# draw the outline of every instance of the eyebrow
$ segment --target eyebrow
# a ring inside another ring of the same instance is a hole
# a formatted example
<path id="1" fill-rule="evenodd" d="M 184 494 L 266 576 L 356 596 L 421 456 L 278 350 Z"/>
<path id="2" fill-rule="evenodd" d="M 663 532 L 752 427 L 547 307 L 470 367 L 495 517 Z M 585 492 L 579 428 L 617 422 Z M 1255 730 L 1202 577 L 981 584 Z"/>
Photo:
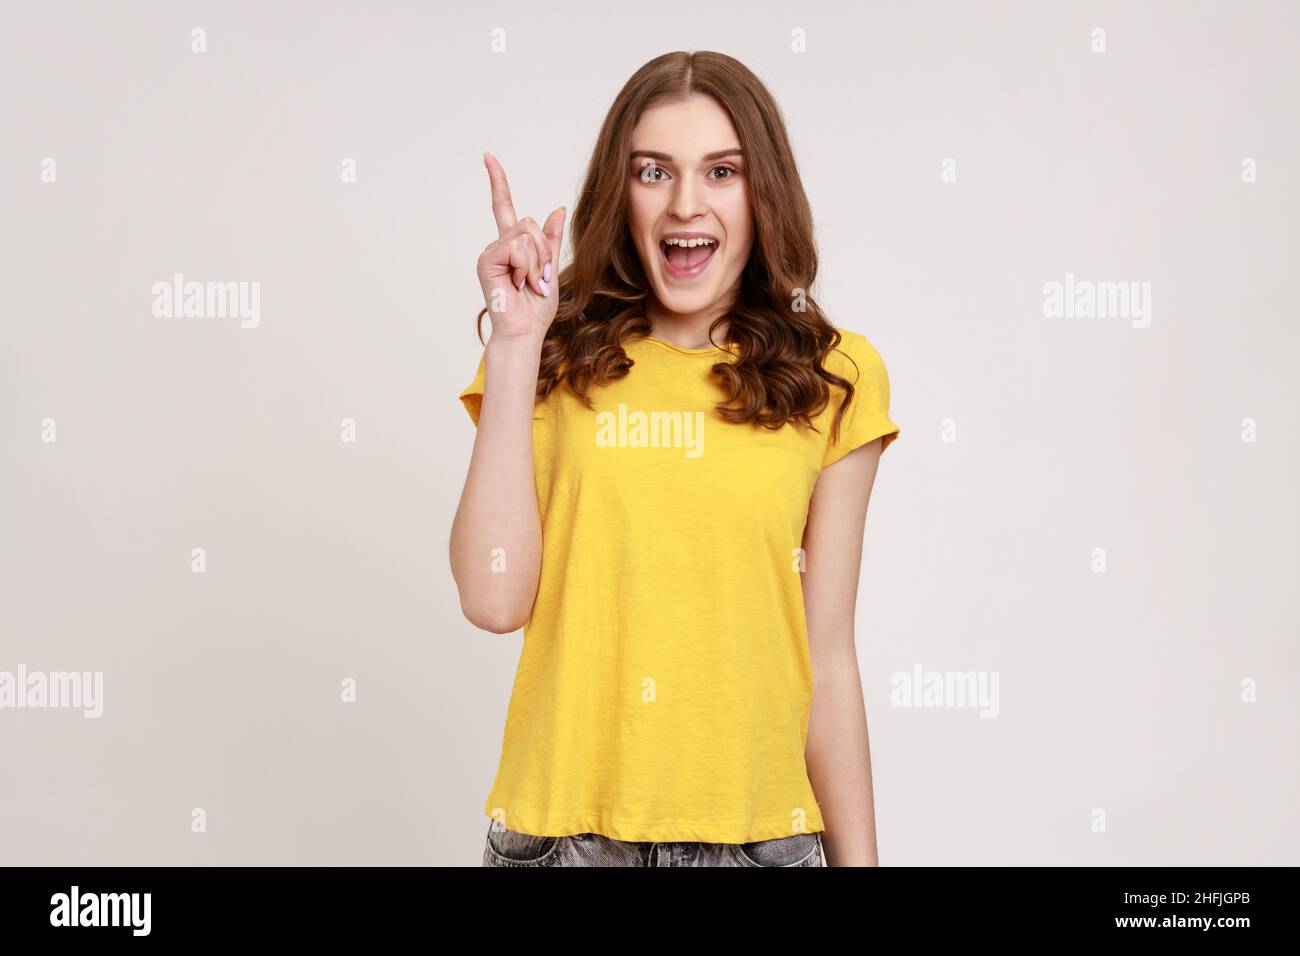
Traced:
<path id="1" fill-rule="evenodd" d="M 661 152 L 646 150 L 636 150 L 631 153 L 631 158 L 644 157 L 665 162 L 673 162 L 671 155 Z M 720 150 L 702 156 L 703 161 L 711 161 L 734 155 L 744 156 L 744 150 L 738 147 Z"/>

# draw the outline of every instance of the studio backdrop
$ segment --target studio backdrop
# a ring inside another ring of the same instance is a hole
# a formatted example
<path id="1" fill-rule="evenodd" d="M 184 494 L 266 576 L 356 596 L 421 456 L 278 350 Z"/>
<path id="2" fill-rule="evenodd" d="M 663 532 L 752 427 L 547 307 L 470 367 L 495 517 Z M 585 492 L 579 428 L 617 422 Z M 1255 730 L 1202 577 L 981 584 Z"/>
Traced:
<path id="1" fill-rule="evenodd" d="M 1300 211 L 1300 11 L 1289 3 L 781 3 L 640 7 L 595 3 L 6 3 L 0 41 L 0 864 L 478 864 L 521 636 L 482 633 L 463 618 L 448 563 L 448 536 L 476 432 L 458 397 L 478 366 L 476 257 L 496 237 L 482 150 L 503 161 L 521 217 L 573 205 L 605 109 L 636 67 L 669 50 L 721 50 L 750 66 L 780 103 L 814 213 L 821 268 L 815 295 L 833 323 L 866 335 L 887 361 L 900 440 L 882 460 L 868 514 L 857 618 L 882 864 L 1296 864 L 1297 745 L 1298 329 L 1295 289 Z"/>

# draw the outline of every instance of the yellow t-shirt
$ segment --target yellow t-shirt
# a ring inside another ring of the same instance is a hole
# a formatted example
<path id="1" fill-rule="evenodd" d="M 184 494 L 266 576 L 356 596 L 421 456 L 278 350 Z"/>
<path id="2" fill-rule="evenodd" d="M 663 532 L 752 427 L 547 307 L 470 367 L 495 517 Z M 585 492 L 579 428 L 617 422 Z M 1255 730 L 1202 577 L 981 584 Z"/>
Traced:
<path id="1" fill-rule="evenodd" d="M 810 501 L 820 469 L 879 436 L 886 448 L 901 432 L 888 416 L 889 388 L 885 365 L 865 336 L 841 328 L 842 341 L 823 363 L 857 389 L 835 445 L 828 445 L 831 421 L 845 394 L 837 387 L 816 423 L 820 434 L 788 424 L 776 431 L 724 422 L 713 409 L 727 397 L 709 368 L 734 356 L 728 348 L 686 349 L 656 338 L 632 338 L 623 345 L 635 365 L 624 378 L 590 390 L 594 411 L 563 385 L 535 407 L 533 462 L 543 540 L 539 590 L 528 622 L 508 711 L 500 762 L 484 811 L 520 833 L 555 836 L 592 832 L 625 841 L 744 843 L 825 829 L 804 762 L 813 685 L 798 557 Z M 472 382 L 459 396 L 477 427 L 485 377 L 485 355 Z"/>

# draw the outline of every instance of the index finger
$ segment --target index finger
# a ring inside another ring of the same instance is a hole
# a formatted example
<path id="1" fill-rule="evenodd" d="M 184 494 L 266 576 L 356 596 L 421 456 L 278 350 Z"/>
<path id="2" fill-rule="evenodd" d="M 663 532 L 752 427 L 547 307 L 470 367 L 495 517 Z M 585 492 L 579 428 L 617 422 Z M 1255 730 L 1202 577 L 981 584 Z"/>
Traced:
<path id="1" fill-rule="evenodd" d="M 492 209 L 499 231 L 499 237 L 505 235 L 506 231 L 514 226 L 517 221 L 505 172 L 498 160 L 491 153 L 484 151 L 484 159 L 490 179 L 492 196 Z"/>

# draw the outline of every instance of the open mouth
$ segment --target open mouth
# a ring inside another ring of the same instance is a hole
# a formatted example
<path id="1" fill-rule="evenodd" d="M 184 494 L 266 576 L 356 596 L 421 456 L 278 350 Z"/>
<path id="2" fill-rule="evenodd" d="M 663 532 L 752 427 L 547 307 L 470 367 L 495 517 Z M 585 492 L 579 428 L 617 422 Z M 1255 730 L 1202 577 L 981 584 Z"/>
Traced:
<path id="1" fill-rule="evenodd" d="M 666 271 L 672 276 L 678 278 L 692 278 L 698 276 L 706 269 L 718 246 L 717 240 L 693 245 L 677 240 L 664 240 L 659 243 L 659 248 L 665 264 Z"/>

